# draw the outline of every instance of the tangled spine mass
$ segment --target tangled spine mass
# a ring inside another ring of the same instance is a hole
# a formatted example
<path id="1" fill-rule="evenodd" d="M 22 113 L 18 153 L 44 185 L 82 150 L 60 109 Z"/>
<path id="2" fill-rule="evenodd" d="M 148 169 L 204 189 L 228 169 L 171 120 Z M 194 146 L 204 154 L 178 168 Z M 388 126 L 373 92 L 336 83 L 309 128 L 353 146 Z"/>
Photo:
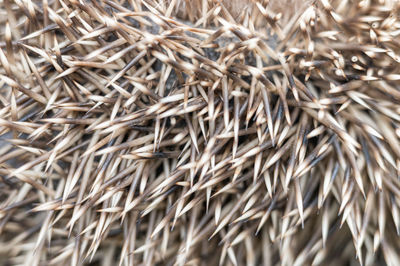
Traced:
<path id="1" fill-rule="evenodd" d="M 317 0 L 298 7 L 291 13 L 283 6 L 283 13 L 269 5 L 279 6 L 276 1 L 249 1 L 237 9 L 227 1 L 85 0 L 2 0 L 0 4 L 0 132 L 1 136 L 0 157 L 0 264 L 5 265 L 79 265 L 91 263 L 102 265 L 277 265 L 346 265 L 350 263 L 400 265 L 399 249 L 400 163 L 400 39 L 399 2 L 392 0 Z"/>

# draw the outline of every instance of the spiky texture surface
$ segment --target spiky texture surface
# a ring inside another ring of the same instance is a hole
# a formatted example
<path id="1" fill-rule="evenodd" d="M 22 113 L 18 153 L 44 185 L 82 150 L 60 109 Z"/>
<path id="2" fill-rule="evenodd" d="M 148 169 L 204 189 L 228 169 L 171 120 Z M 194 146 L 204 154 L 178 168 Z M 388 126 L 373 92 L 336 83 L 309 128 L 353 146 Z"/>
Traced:
<path id="1" fill-rule="evenodd" d="M 400 265 L 399 251 L 400 159 L 400 37 L 399 2 L 392 0 L 322 0 L 299 6 L 280 6 L 282 16 L 265 1 L 249 1 L 243 6 L 225 6 L 229 1 L 197 1 L 198 10 L 189 1 L 121 0 L 88 1 L 68 0 L 1 0 L 0 23 L 0 132 L 2 139 L 0 150 L 0 248 L 2 265 L 79 265 L 91 263 L 101 265 L 262 265 L 345 265 L 362 263 L 368 265 Z"/>

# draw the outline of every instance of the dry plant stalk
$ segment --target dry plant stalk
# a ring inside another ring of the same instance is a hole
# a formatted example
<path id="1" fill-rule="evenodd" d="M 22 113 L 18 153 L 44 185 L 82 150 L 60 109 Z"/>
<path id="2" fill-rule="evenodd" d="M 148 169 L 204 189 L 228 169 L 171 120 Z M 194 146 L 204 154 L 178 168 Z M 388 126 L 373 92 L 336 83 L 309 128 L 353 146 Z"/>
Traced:
<path id="1" fill-rule="evenodd" d="M 400 3 L 394 0 L 235 1 L 215 0 L 0 0 L 0 261 L 1 265 L 341 265 L 399 265 L 400 184 Z"/>

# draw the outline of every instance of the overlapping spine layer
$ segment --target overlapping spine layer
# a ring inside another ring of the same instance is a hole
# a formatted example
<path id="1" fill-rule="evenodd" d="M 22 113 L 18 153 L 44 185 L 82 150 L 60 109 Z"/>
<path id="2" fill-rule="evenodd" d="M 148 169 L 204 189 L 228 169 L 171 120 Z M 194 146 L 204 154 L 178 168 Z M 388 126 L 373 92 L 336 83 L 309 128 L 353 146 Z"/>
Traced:
<path id="1" fill-rule="evenodd" d="M 0 264 L 5 265 L 356 265 L 399 265 L 400 147 L 400 4 L 393 0 L 316 0 L 292 10 L 292 6 L 281 6 L 281 11 L 270 7 L 268 1 L 249 1 L 238 10 L 226 1 L 197 1 L 113 0 L 1 0 L 0 5 L 0 135 Z"/>

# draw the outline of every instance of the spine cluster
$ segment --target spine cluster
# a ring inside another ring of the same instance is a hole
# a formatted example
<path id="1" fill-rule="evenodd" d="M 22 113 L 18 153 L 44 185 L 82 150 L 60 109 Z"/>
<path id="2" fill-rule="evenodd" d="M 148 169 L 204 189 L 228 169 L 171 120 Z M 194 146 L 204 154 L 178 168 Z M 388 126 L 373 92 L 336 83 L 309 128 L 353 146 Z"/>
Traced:
<path id="1" fill-rule="evenodd" d="M 286 1 L 287 8 L 274 1 L 237 1 L 93 0 L 2 0 L 0 7 L 0 265 L 85 265 L 91 262 L 107 265 L 345 265 L 353 263 L 399 265 L 400 189 L 400 2 L 393 0 L 332 1 L 318 0 L 303 4 L 298 1 Z"/>

